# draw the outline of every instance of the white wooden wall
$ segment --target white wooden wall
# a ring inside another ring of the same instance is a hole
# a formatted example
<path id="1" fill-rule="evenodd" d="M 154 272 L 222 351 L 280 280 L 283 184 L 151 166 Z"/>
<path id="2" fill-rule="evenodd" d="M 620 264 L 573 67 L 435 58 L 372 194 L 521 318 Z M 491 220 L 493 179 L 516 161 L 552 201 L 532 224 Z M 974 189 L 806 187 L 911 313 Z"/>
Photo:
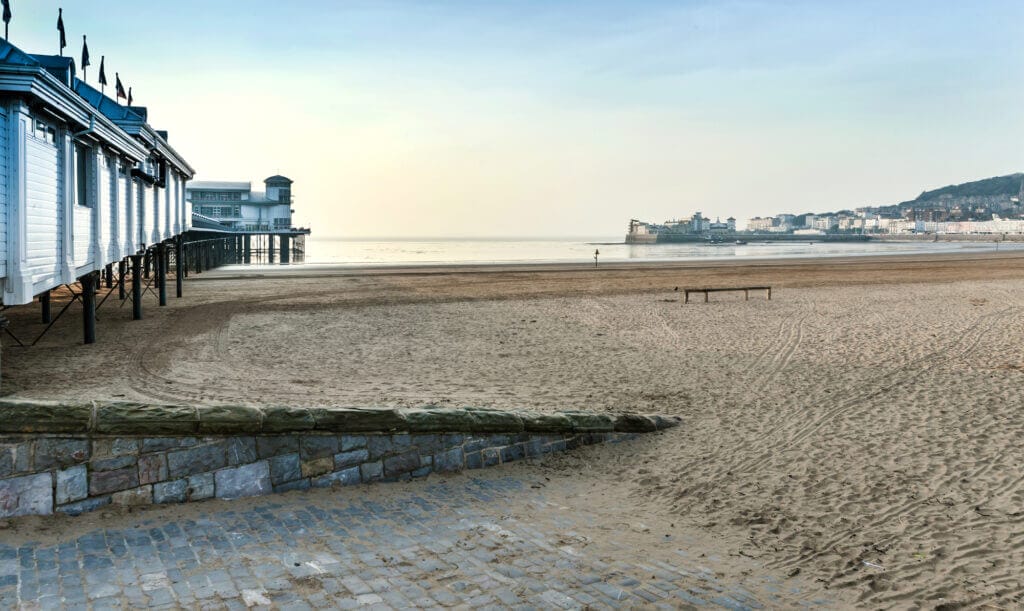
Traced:
<path id="1" fill-rule="evenodd" d="M 191 207 L 184 194 L 185 177 L 172 167 L 168 169 L 166 188 L 155 187 L 129 175 L 135 162 L 121 158 L 116 151 L 90 142 L 73 142 L 72 132 L 48 115 L 34 112 L 17 99 L 0 104 L 0 280 L 6 305 L 30 303 L 35 295 L 137 253 L 144 244 L 148 246 L 171 238 L 190 227 Z M 85 201 L 80 201 L 78 164 L 84 161 Z M 41 119 L 45 129 L 37 136 L 36 121 Z M 85 150 L 84 157 L 77 155 L 76 150 Z"/>

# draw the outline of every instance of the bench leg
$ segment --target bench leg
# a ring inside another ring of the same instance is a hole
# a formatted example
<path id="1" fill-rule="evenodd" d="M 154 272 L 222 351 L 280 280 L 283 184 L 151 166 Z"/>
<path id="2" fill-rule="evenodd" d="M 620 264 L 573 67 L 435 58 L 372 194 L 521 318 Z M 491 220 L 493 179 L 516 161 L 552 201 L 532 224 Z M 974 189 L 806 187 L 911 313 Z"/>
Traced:
<path id="1" fill-rule="evenodd" d="M 767 290 L 767 299 L 770 300 L 771 300 L 772 290 L 773 289 L 769 288 Z"/>
<path id="2" fill-rule="evenodd" d="M 749 301 L 749 291 L 745 289 L 744 291 L 745 297 L 745 301 Z"/>
<path id="3" fill-rule="evenodd" d="M 707 291 L 704 292 L 705 297 L 704 302 L 707 303 L 708 303 L 709 299 L 709 292 Z"/>
<path id="4" fill-rule="evenodd" d="M 689 293 L 688 291 L 684 291 L 684 304 L 687 304 L 689 301 Z"/>

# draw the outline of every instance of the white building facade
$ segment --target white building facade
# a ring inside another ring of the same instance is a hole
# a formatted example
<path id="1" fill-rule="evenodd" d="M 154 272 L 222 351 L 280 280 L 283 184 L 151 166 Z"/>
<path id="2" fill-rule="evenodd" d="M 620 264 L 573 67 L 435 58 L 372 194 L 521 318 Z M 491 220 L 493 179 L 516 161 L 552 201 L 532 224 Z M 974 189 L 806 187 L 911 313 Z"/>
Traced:
<path id="1" fill-rule="evenodd" d="M 293 199 L 291 189 L 293 181 L 283 176 L 276 175 L 265 179 L 265 191 L 253 191 L 251 182 L 193 181 L 186 186 L 187 197 L 196 213 L 214 220 L 234 230 L 256 232 L 288 231 L 292 229 Z"/>
<path id="2" fill-rule="evenodd" d="M 190 229 L 191 211 L 186 201 L 185 185 L 195 172 L 167 142 L 166 133 L 156 131 L 146 123 L 146 108 L 121 106 L 77 78 L 72 58 L 28 54 L 5 41 L 0 41 L 0 256 L 0 284 L 4 306 L 30 303 L 34 296 L 96 272 L 129 256 L 137 255 Z"/>

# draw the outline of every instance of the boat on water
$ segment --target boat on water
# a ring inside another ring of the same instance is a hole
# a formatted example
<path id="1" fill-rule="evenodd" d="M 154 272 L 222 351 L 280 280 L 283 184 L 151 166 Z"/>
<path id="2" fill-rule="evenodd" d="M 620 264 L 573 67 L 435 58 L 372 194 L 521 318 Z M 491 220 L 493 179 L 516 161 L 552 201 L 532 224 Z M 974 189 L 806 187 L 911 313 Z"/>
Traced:
<path id="1" fill-rule="evenodd" d="M 736 240 L 735 243 L 737 245 L 747 245 L 748 243 L 747 241 L 741 240 Z"/>

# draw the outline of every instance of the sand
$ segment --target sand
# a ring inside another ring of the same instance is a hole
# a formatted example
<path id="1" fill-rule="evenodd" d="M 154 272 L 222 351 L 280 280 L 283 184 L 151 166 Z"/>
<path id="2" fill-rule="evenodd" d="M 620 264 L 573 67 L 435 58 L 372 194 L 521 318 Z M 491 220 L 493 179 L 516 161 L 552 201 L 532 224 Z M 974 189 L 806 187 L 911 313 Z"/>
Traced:
<path id="1" fill-rule="evenodd" d="M 99 344 L 82 347 L 77 312 L 30 350 L 3 345 L 3 392 L 25 397 L 122 399 L 175 402 L 328 405 L 417 405 L 426 403 L 543 409 L 638 410 L 682 415 L 685 425 L 673 431 L 621 445 L 591 448 L 553 458 L 534 469 L 579 481 L 595 492 L 587 502 L 621 511 L 623 507 L 690 529 L 722 556 L 746 556 L 768 571 L 817 583 L 839 601 L 873 607 L 954 604 L 1017 606 L 1024 594 L 1024 420 L 1021 387 L 1024 375 L 1024 258 L 1012 255 L 892 257 L 736 265 L 618 265 L 596 270 L 573 266 L 353 271 L 297 269 L 285 274 L 219 271 L 188 279 L 185 297 L 160 310 L 147 301 L 146 320 L 133 323 L 114 297 L 100 309 Z M 776 286 L 772 299 L 715 293 L 709 303 L 682 304 L 676 286 L 762 284 Z M 36 308 L 13 308 L 6 312 L 18 336 L 39 332 Z"/>

